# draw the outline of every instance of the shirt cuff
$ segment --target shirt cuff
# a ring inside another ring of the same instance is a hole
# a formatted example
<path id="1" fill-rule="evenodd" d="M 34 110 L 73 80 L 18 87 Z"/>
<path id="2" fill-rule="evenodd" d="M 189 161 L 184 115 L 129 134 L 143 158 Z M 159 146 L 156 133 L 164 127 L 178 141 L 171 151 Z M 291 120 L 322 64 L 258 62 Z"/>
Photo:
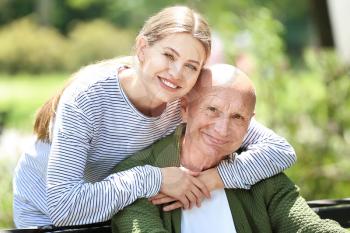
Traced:
<path id="1" fill-rule="evenodd" d="M 160 168 L 148 165 L 145 165 L 144 168 L 145 169 L 144 176 L 144 197 L 147 198 L 151 197 L 159 193 L 161 187 L 162 179 L 162 175 L 161 170 Z"/>

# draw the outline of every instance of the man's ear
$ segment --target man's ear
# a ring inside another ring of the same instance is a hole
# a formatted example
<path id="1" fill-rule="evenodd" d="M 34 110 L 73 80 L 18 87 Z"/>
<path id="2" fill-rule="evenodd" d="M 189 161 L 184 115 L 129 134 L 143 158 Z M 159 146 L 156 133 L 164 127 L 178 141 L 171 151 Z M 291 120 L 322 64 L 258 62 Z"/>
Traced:
<path id="1" fill-rule="evenodd" d="M 187 96 L 185 96 L 181 98 L 180 101 L 181 114 L 182 120 L 185 123 L 187 123 L 188 117 L 188 105 L 189 101 Z"/>
<path id="2" fill-rule="evenodd" d="M 143 63 L 145 59 L 145 50 L 148 46 L 148 44 L 147 39 L 143 36 L 139 36 L 136 41 L 136 54 L 140 63 Z"/>
<path id="3" fill-rule="evenodd" d="M 252 114 L 251 118 L 255 117 L 256 113 L 255 110 Z"/>
<path id="4" fill-rule="evenodd" d="M 250 119 L 248 120 L 252 120 L 255 116 L 255 110 L 251 115 Z"/>

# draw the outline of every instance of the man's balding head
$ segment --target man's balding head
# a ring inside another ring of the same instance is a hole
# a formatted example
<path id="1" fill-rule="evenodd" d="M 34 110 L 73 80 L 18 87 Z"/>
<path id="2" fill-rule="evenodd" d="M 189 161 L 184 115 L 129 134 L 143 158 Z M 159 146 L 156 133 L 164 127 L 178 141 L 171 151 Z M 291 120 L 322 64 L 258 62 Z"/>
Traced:
<path id="1" fill-rule="evenodd" d="M 250 109 L 253 114 L 256 102 L 256 94 L 255 90 L 254 85 L 248 76 L 243 72 L 237 68 L 231 65 L 227 64 L 216 64 L 203 69 L 193 89 L 188 93 L 189 101 L 194 100 L 202 95 L 203 95 L 204 91 L 208 91 L 210 89 L 214 90 L 218 88 L 229 88 L 233 91 L 239 93 L 245 97 L 247 105 L 246 107 Z"/>

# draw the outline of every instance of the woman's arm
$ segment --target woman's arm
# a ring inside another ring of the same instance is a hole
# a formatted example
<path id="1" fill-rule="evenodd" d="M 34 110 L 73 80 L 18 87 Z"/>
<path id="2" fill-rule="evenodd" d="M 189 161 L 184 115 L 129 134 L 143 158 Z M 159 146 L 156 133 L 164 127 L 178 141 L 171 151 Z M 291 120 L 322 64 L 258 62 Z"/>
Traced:
<path id="1" fill-rule="evenodd" d="M 252 119 L 246 136 L 242 145 L 243 152 L 231 159 L 224 160 L 218 165 L 217 169 L 221 179 L 216 182 L 223 182 L 225 188 L 238 188 L 249 189 L 251 185 L 252 185 L 263 179 L 270 177 L 280 172 L 294 164 L 296 160 L 295 152 L 291 145 L 283 138 L 274 133 L 273 131 L 263 126 L 254 119 Z"/>
<path id="2" fill-rule="evenodd" d="M 115 173 L 98 182 L 92 183 L 87 182 L 83 179 L 89 151 L 90 142 L 93 137 L 93 124 L 86 113 L 81 106 L 87 106 L 83 95 L 82 99 L 76 99 L 73 101 L 68 101 L 62 98 L 57 112 L 52 144 L 47 171 L 47 203 L 50 217 L 53 223 L 58 226 L 84 224 L 105 221 L 111 218 L 116 212 L 134 201 L 138 198 L 149 197 L 159 192 L 161 182 L 161 172 L 159 168 L 148 166 L 136 167 L 124 172 Z"/>
<path id="3" fill-rule="evenodd" d="M 90 142 L 94 137 L 93 123 L 84 109 L 89 106 L 84 100 L 89 98 L 82 94 L 82 100 L 68 101 L 63 100 L 62 104 L 58 107 L 47 173 L 47 201 L 50 218 L 55 225 L 77 225 L 105 221 L 111 218 L 116 212 L 140 198 L 147 198 L 156 194 L 161 190 L 167 194 L 179 200 L 185 207 L 195 204 L 199 198 L 209 192 L 206 187 L 180 169 L 175 167 L 163 168 L 157 168 L 149 165 L 149 160 L 153 155 L 151 149 L 140 152 L 132 158 L 123 172 L 114 173 L 101 181 L 93 183 L 85 182 L 84 175 L 90 146 Z"/>

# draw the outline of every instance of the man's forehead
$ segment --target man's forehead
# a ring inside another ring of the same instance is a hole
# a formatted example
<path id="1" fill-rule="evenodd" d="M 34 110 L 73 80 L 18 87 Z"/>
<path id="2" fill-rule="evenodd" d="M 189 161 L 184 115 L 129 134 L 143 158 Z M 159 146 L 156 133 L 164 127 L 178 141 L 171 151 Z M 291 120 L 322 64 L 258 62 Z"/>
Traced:
<path id="1" fill-rule="evenodd" d="M 235 94 L 233 88 L 229 87 L 213 86 L 215 87 L 205 87 L 201 88 L 200 92 L 198 93 L 201 100 L 202 101 L 208 101 L 218 99 L 223 100 L 227 100 L 231 99 L 229 97 Z"/>

